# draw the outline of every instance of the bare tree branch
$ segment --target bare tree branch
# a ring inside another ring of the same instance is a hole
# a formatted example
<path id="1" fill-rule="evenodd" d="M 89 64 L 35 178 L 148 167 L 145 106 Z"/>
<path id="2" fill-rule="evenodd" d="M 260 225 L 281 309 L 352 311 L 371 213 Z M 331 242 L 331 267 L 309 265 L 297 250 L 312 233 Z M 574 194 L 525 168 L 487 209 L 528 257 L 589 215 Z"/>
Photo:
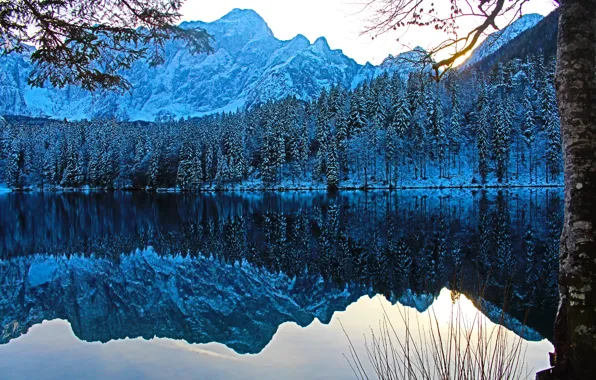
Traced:
<path id="1" fill-rule="evenodd" d="M 432 28 L 437 31 L 442 33 L 446 36 L 428 51 L 421 63 L 425 64 L 431 63 L 434 79 L 439 80 L 460 59 L 472 51 L 491 30 L 500 30 L 498 23 L 503 19 L 507 20 L 507 26 L 523 14 L 523 6 L 531 0 L 449 0 L 448 8 L 444 3 L 437 7 L 438 0 L 368 0 L 363 6 L 373 10 L 373 16 L 369 24 L 362 33 L 376 37 L 394 30 L 410 27 Z M 458 21 L 463 18 L 480 20 L 478 25 L 460 35 Z M 434 60 L 436 56 L 448 52 L 448 56 L 437 61 Z M 553 1 L 558 4 L 558 0 Z"/>

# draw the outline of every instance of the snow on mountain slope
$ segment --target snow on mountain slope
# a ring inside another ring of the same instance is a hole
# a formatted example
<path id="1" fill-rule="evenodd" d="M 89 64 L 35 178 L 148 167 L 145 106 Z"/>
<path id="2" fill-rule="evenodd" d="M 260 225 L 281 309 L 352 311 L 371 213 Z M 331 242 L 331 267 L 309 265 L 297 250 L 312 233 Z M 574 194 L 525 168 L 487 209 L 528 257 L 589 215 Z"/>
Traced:
<path id="1" fill-rule="evenodd" d="M 460 66 L 463 68 L 469 67 L 495 52 L 525 31 L 533 27 L 541 21 L 544 17 L 538 14 L 528 14 L 519 18 L 507 27 L 488 36 L 478 47 L 473 50 L 471 56 Z"/>
<path id="2" fill-rule="evenodd" d="M 417 70 L 420 70 L 420 66 L 416 62 L 421 61 L 426 52 L 423 48 L 418 46 L 413 49 L 413 50 L 398 54 L 397 56 L 390 55 L 378 66 L 374 66 L 367 62 L 358 72 L 352 81 L 352 89 L 355 89 L 360 83 L 374 79 L 386 72 L 393 74 L 399 74 L 403 79 L 407 79 L 409 74 Z"/>
<path id="3" fill-rule="evenodd" d="M 26 84 L 31 65 L 29 54 L 0 56 L 0 114 L 39 116 L 71 119 L 116 118 L 120 120 L 152 120 L 164 113 L 178 117 L 196 116 L 234 110 L 293 95 L 300 99 L 309 100 L 318 95 L 322 89 L 337 84 L 352 88 L 385 72 L 398 73 L 404 76 L 416 68 L 407 60 L 414 52 L 402 53 L 396 57 L 390 56 L 379 66 L 360 65 L 339 50 L 332 50 L 322 36 L 313 43 L 301 35 L 287 41 L 278 40 L 261 17 L 255 11 L 235 9 L 217 21 L 206 23 L 198 21 L 181 23 L 185 28 L 202 27 L 214 36 L 214 54 L 191 55 L 179 41 L 170 41 L 165 48 L 165 64 L 151 69 L 145 62 L 137 62 L 123 74 L 133 86 L 129 93 L 100 92 L 92 93 L 70 86 L 63 89 L 47 88 L 31 88 Z M 536 23 L 543 17 L 539 15 L 526 15 L 506 29 L 491 36 L 476 50 L 465 65 L 470 65 L 493 52 Z"/>
<path id="4" fill-rule="evenodd" d="M 42 115 L 73 119 L 101 117 L 140 120 L 152 120 L 163 111 L 178 116 L 198 116 L 209 113 L 231 110 L 292 95 L 305 99 L 318 95 L 323 88 L 335 83 L 349 87 L 361 66 L 338 50 L 331 50 L 325 39 L 321 38 L 312 44 L 303 36 L 299 35 L 287 42 L 276 39 L 263 19 L 255 11 L 235 9 L 220 19 L 210 23 L 198 22 L 183 22 L 182 27 L 204 27 L 214 36 L 214 54 L 191 55 L 179 41 L 170 41 L 165 48 L 165 64 L 151 69 L 143 62 L 137 62 L 124 75 L 133 85 L 132 92 L 122 95 L 109 92 L 91 93 L 70 87 L 63 89 L 32 89 L 25 83 L 31 65 L 26 56 L 14 54 L 0 58 L 0 113 L 37 116 Z"/>

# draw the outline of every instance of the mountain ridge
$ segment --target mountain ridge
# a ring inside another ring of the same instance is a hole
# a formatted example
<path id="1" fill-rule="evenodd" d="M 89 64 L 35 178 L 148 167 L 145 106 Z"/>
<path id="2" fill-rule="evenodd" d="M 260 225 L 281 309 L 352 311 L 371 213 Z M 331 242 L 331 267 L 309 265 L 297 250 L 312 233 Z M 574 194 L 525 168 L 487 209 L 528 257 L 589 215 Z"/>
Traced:
<path id="1" fill-rule="evenodd" d="M 470 56 L 461 66 L 462 69 L 470 67 L 495 53 L 500 49 L 512 41 L 518 36 L 527 30 L 531 29 L 544 19 L 544 16 L 534 13 L 530 13 L 520 17 L 506 27 L 491 34 L 473 50 Z"/>
<path id="2" fill-rule="evenodd" d="M 78 120 L 83 119 L 106 119 L 151 121 L 165 117 L 194 117 L 237 110 L 290 96 L 303 100 L 311 100 L 333 84 L 352 89 L 364 81 L 372 79 L 386 72 L 406 75 L 414 69 L 413 65 L 400 63 L 396 57 L 390 56 L 377 67 L 369 63 L 361 65 L 338 49 L 331 49 L 325 37 L 319 37 L 312 43 L 301 33 L 289 40 L 277 39 L 263 18 L 253 10 L 236 8 L 214 22 L 186 21 L 181 23 L 182 27 L 200 26 L 214 36 L 214 54 L 191 55 L 179 41 L 169 41 L 165 47 L 165 64 L 152 69 L 144 62 L 135 62 L 131 68 L 122 73 L 133 86 L 130 92 L 122 95 L 104 90 L 93 94 L 71 85 L 62 89 L 29 87 L 25 81 L 32 66 L 28 55 L 11 54 L 0 59 L 0 114 L 50 117 L 60 119 Z M 405 52 L 397 57 L 413 53 Z"/>

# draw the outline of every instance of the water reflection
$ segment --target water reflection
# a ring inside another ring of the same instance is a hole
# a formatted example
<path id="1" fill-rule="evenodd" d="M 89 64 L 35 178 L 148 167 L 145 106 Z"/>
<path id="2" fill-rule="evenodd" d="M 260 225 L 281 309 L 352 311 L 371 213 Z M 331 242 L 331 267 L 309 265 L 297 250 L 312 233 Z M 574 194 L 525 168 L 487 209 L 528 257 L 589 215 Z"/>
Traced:
<path id="1" fill-rule="evenodd" d="M 47 321 L 33 327 L 28 334 L 5 345 L 0 346 L 0 370 L 5 379 L 42 378 L 48 379 L 79 378 L 91 379 L 122 378 L 162 379 L 166 378 L 245 379 L 345 379 L 354 377 L 342 354 L 347 353 L 347 341 L 341 328 L 340 321 L 364 357 L 364 334 L 370 334 L 370 326 L 376 326 L 383 315 L 383 308 L 394 321 L 400 321 L 405 308 L 399 304 L 391 306 L 381 295 L 372 299 L 364 296 L 343 311 L 337 313 L 327 326 L 316 320 L 304 329 L 293 323 L 282 324 L 271 342 L 257 355 L 241 355 L 221 344 L 215 343 L 197 345 L 184 342 L 157 338 L 146 340 L 138 338 L 111 341 L 105 344 L 83 343 L 76 338 L 67 322 L 61 320 Z M 547 340 L 539 342 L 528 342 L 525 357 L 529 370 L 544 368 L 548 365 L 547 352 L 553 348 Z M 450 291 L 443 290 L 434 305 L 438 313 L 451 307 Z M 473 314 L 471 303 L 464 298 L 464 309 Z M 427 320 L 427 314 L 421 314 L 421 320 Z M 508 334 L 510 339 L 515 339 L 513 332 Z M 368 367 L 368 363 L 364 360 L 363 365 Z"/>
<path id="2" fill-rule="evenodd" d="M 561 190 L 534 190 L 474 192 L 466 190 L 328 194 L 324 193 L 190 195 L 130 193 L 54 194 L 8 194 L 0 196 L 0 294 L 1 342 L 5 344 L 44 320 L 67 319 L 78 339 L 103 342 L 130 337 L 183 339 L 192 343 L 220 342 L 238 353 L 259 353 L 269 344 L 281 324 L 289 321 L 306 327 L 316 319 L 327 325 L 335 312 L 344 310 L 364 295 L 382 294 L 391 301 L 426 311 L 445 286 L 469 297 L 484 314 L 532 342 L 551 337 L 557 297 L 556 275 L 558 239 L 562 218 Z M 501 320 L 505 298 L 507 302 L 506 318 Z"/>

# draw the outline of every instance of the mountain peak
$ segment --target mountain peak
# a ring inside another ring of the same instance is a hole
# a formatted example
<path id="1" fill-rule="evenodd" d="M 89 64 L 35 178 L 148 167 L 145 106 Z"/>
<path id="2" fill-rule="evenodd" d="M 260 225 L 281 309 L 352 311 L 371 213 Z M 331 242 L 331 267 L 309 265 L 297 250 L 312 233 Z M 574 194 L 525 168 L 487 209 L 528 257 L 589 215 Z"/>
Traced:
<path id="1" fill-rule="evenodd" d="M 307 37 L 302 34 L 297 34 L 293 39 L 293 40 L 297 40 L 309 42 L 307 43 L 310 44 L 310 42 Z"/>
<path id="2" fill-rule="evenodd" d="M 243 9 L 235 8 L 218 20 L 211 23 L 212 24 L 216 24 L 221 26 L 227 30 L 232 31 L 236 34 L 248 36 L 248 35 L 253 36 L 262 35 L 273 36 L 273 33 L 266 22 L 258 13 L 251 9 Z"/>
<path id="3" fill-rule="evenodd" d="M 245 9 L 235 8 L 222 17 L 222 19 L 234 20 L 243 19 L 252 19 L 259 20 L 265 23 L 264 19 L 255 11 L 251 9 Z"/>
<path id="4" fill-rule="evenodd" d="M 318 37 L 313 44 L 314 47 L 325 50 L 331 50 L 327 41 L 325 37 Z"/>

